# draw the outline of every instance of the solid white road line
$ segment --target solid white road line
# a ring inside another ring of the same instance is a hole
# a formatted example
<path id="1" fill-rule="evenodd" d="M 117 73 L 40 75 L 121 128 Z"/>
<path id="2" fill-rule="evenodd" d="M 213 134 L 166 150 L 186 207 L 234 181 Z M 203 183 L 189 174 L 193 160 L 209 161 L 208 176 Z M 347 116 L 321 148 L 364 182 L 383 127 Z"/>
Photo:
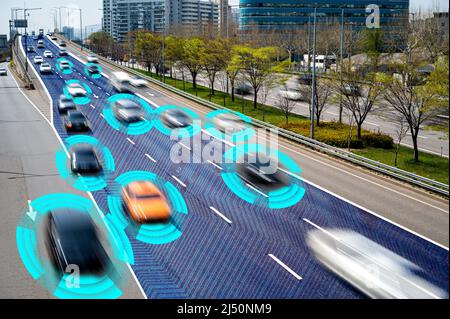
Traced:
<path id="1" fill-rule="evenodd" d="M 173 175 L 171 175 L 172 178 L 176 180 L 179 184 L 185 188 L 186 188 L 186 184 L 185 184 L 175 176 Z"/>
<path id="2" fill-rule="evenodd" d="M 150 154 L 145 153 L 145 156 L 155 163 L 157 162 L 154 158 L 149 155 Z"/>
<path id="3" fill-rule="evenodd" d="M 269 258 L 270 257 L 276 262 L 280 265 L 292 275 L 298 280 L 302 280 L 303 278 L 295 272 L 289 267 L 284 263 L 272 254 L 268 254 Z"/>
<path id="4" fill-rule="evenodd" d="M 210 206 L 210 209 L 214 212 L 229 224 L 232 224 L 232 221 L 225 216 L 215 208 L 212 206 Z"/>
<path id="5" fill-rule="evenodd" d="M 135 145 L 135 142 L 131 140 L 131 139 L 127 137 L 127 139 L 126 137 L 127 141 L 133 145 Z"/>
<path id="6" fill-rule="evenodd" d="M 329 236 L 336 240 L 337 240 L 339 239 L 326 230 L 319 226 L 309 220 L 305 218 L 303 218 L 303 222 L 304 221 L 309 224 L 316 228 L 325 233 Z"/>

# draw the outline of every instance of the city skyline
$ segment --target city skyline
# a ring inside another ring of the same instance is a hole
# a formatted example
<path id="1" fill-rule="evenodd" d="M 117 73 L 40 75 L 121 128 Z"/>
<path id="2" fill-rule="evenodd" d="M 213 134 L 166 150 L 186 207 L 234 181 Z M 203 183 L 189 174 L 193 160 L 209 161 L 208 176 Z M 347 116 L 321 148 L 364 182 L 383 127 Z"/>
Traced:
<path id="1" fill-rule="evenodd" d="M 53 7 L 59 7 L 64 6 L 72 8 L 81 8 L 83 13 L 83 26 L 93 25 L 101 23 L 102 11 L 97 9 L 102 9 L 102 0 L 79 0 L 77 3 L 70 1 L 62 5 L 60 1 L 56 0 L 29 0 L 19 5 L 16 0 L 5 0 L 4 5 L 7 9 L 0 12 L 0 17 L 2 21 L 8 21 L 11 16 L 11 8 L 17 8 L 25 6 L 28 8 L 43 8 L 38 11 L 30 11 L 29 22 L 30 29 L 44 28 L 45 30 L 49 30 L 53 29 L 53 20 L 52 15 Z M 448 11 L 449 3 L 444 0 L 440 0 L 430 1 L 425 4 L 419 0 L 411 0 L 410 8 L 414 10 L 419 9 L 426 11 L 430 9 L 438 8 L 444 11 Z M 69 17 L 69 25 L 79 29 L 79 14 L 78 10 L 71 10 Z M 7 22 L 0 24 L 0 34 L 9 34 L 9 27 Z M 67 25 L 67 13 L 63 8 L 61 16 L 63 25 Z M 240 0 L 229 0 L 230 5 L 237 5 Z"/>

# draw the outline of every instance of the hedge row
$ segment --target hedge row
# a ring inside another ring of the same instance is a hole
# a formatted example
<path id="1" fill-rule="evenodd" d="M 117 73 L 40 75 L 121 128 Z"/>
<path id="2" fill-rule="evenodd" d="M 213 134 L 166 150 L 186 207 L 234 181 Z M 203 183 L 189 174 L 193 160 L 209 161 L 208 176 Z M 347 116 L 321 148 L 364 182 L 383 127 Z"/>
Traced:
<path id="1" fill-rule="evenodd" d="M 315 129 L 315 138 L 319 141 L 335 147 L 344 148 L 348 148 L 348 139 L 349 129 L 348 125 L 342 124 L 335 122 L 326 122 L 328 123 L 323 123 Z M 366 147 L 373 147 L 385 149 L 389 149 L 393 148 L 394 144 L 392 137 L 381 133 L 374 133 L 369 131 L 363 130 L 361 140 L 358 140 L 356 136 L 356 128 L 353 128 L 352 138 L 350 142 L 350 147 L 354 149 L 360 149 Z M 292 123 L 286 124 L 281 122 L 278 126 L 291 131 L 308 137 L 310 133 L 310 128 L 308 123 L 297 121 L 292 121 Z"/>

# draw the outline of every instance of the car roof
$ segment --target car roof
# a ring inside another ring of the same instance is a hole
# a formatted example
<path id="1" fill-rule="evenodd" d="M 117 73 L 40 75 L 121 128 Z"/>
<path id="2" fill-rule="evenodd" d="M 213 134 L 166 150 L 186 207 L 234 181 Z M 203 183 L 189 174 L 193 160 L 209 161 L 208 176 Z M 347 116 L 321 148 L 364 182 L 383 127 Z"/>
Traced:
<path id="1" fill-rule="evenodd" d="M 154 194 L 161 194 L 161 193 L 157 187 L 152 183 L 148 181 L 133 181 L 127 185 L 130 192 L 131 192 L 139 196 L 139 195 Z"/>
<path id="2" fill-rule="evenodd" d="M 91 218 L 88 213 L 80 210 L 76 210 L 71 208 L 59 208 L 51 212 L 52 216 L 55 224 L 58 229 L 63 230 L 75 230 L 77 229 L 90 230 L 94 231 L 95 230 L 93 222 Z"/>

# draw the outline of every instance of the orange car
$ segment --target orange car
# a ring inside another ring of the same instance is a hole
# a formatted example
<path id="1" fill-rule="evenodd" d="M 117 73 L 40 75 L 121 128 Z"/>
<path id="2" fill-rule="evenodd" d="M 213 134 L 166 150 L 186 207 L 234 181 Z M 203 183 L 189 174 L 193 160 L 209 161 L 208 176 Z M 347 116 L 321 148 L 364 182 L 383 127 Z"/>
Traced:
<path id="1" fill-rule="evenodd" d="M 138 223 L 159 222 L 167 222 L 171 215 L 171 211 L 166 199 L 159 189 L 152 183 L 147 181 L 134 181 L 122 188 L 122 200 L 125 211 L 129 214 L 134 221 Z"/>

